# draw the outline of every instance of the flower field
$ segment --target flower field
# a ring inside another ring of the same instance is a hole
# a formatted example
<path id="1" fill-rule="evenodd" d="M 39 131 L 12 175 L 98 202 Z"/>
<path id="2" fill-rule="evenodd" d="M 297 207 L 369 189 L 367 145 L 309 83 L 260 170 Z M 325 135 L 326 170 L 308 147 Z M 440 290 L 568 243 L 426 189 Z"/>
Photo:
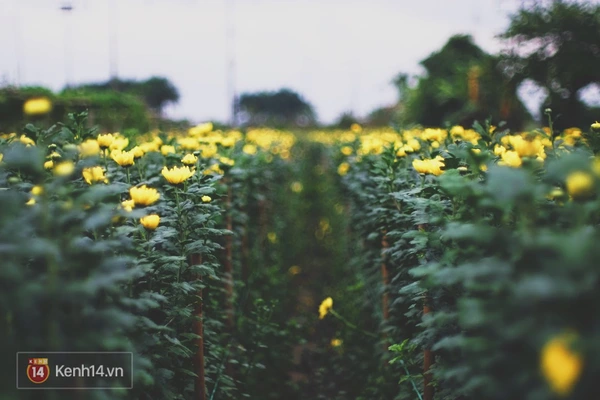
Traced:
<path id="1" fill-rule="evenodd" d="M 595 378 L 600 372 L 600 320 L 595 306 L 600 304 L 599 234 L 600 208 L 600 124 L 558 132 L 551 127 L 520 134 L 487 124 L 397 131 L 391 128 L 285 132 L 271 129 L 217 130 L 207 123 L 185 131 L 153 132 L 135 136 L 89 129 L 85 114 L 70 114 L 68 120 L 44 130 L 28 124 L 23 131 L 0 135 L 0 347 L 11 363 L 17 351 L 130 351 L 134 353 L 134 386 L 132 390 L 44 392 L 44 398 L 129 399 L 445 399 L 594 399 Z M 2 399 L 34 399 L 37 392 L 13 390 L 14 375 L 2 374 Z"/>

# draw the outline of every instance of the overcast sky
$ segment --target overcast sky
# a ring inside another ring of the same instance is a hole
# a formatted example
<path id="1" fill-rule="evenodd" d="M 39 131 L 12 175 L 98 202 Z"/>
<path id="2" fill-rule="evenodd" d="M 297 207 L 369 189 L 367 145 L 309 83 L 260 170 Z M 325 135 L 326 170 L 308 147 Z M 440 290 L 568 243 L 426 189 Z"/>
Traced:
<path id="1" fill-rule="evenodd" d="M 502 45 L 493 37 L 507 26 L 509 13 L 517 9 L 521 0 L 180 0 L 0 0 L 0 82 L 26 85 L 37 84 L 60 90 L 67 82 L 76 83 L 107 80 L 110 75 L 111 33 L 117 35 L 115 60 L 119 77 L 144 79 L 154 75 L 167 76 L 178 88 L 182 97 L 179 104 L 167 110 L 170 116 L 199 122 L 210 119 L 226 120 L 229 116 L 228 81 L 228 56 L 235 53 L 235 88 L 237 92 L 279 89 L 284 86 L 298 91 L 313 104 L 322 122 L 330 122 L 346 110 L 363 116 L 376 107 L 393 103 L 397 95 L 390 81 L 398 72 L 421 73 L 418 62 L 443 45 L 452 34 L 471 33 L 476 43 L 488 52 L 498 52 Z M 232 47 L 227 40 L 227 20 L 235 27 Z M 69 13 L 59 10 L 64 4 L 72 4 L 73 10 Z M 233 3 L 233 12 L 227 12 L 226 1 Z"/>

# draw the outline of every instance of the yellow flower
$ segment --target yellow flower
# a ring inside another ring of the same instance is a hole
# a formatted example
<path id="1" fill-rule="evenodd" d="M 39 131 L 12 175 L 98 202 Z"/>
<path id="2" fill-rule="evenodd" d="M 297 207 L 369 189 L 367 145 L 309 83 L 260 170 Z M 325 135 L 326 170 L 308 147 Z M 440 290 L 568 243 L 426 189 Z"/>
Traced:
<path id="1" fill-rule="evenodd" d="M 143 149 L 139 146 L 134 146 L 130 151 L 134 156 L 135 159 L 142 157 L 145 153 Z"/>
<path id="2" fill-rule="evenodd" d="M 347 174 L 350 168 L 350 164 L 346 163 L 348 162 L 344 162 L 340 164 L 337 171 L 339 175 L 343 176 Z"/>
<path id="3" fill-rule="evenodd" d="M 127 147 L 129 143 L 129 139 L 119 136 L 115 136 L 113 142 L 110 144 L 109 149 L 112 150 L 122 150 Z"/>
<path id="4" fill-rule="evenodd" d="M 55 176 L 67 176 L 72 174 L 75 168 L 75 166 L 73 162 L 69 161 L 65 161 L 60 163 L 55 166 L 53 171 Z"/>
<path id="5" fill-rule="evenodd" d="M 592 175 L 586 172 L 578 171 L 572 173 L 567 177 L 566 182 L 566 187 L 569 194 L 575 199 L 583 199 L 588 197 L 594 193 L 594 180 Z"/>
<path id="6" fill-rule="evenodd" d="M 352 124 L 350 128 L 353 133 L 360 133 L 362 131 L 362 127 L 359 124 L 355 123 L 353 124 Z"/>
<path id="7" fill-rule="evenodd" d="M 518 153 L 515 151 L 505 151 L 501 156 L 501 160 L 503 160 L 498 163 L 501 165 L 505 165 L 516 168 L 520 167 L 522 164 L 522 160 Z"/>
<path id="8" fill-rule="evenodd" d="M 31 99 L 25 102 L 23 108 L 23 112 L 27 115 L 41 115 L 46 114 L 51 111 L 52 107 L 52 103 L 48 98 L 44 97 Z"/>
<path id="9" fill-rule="evenodd" d="M 184 156 L 181 161 L 183 164 L 190 165 L 194 165 L 197 163 L 198 159 L 195 155 L 192 154 L 188 154 Z"/>
<path id="10" fill-rule="evenodd" d="M 290 274 L 295 276 L 301 272 L 301 268 L 298 266 L 291 266 L 288 271 Z"/>
<path id="11" fill-rule="evenodd" d="M 101 182 L 108 183 L 108 179 L 106 178 L 104 169 L 98 165 L 94 167 L 84 168 L 82 172 L 85 181 L 90 185 L 95 182 Z"/>
<path id="12" fill-rule="evenodd" d="M 102 134 L 98 135 L 97 140 L 98 143 L 101 148 L 106 149 L 104 148 L 109 148 L 110 146 L 113 142 L 115 138 L 114 137 L 111 133 L 107 133 L 109 134 Z"/>
<path id="13" fill-rule="evenodd" d="M 213 200 L 212 199 L 210 196 L 204 195 L 206 196 L 202 196 L 201 200 L 203 201 L 201 202 L 207 203 Z"/>
<path id="14" fill-rule="evenodd" d="M 26 145 L 26 147 L 33 146 L 35 145 L 35 142 L 30 138 L 24 135 L 21 135 L 21 137 L 19 139 L 20 142 Z"/>
<path id="15" fill-rule="evenodd" d="M 303 186 L 301 182 L 293 182 L 290 187 L 291 187 L 291 189 L 294 193 L 298 193 L 302 192 L 303 188 Z"/>
<path id="16" fill-rule="evenodd" d="M 235 161 L 232 159 L 225 157 L 221 157 L 220 159 L 219 157 L 219 162 L 222 164 L 229 166 L 233 166 L 235 165 Z"/>
<path id="17" fill-rule="evenodd" d="M 201 156 L 204 158 L 209 158 L 214 157 L 217 153 L 218 149 L 216 145 L 212 144 L 208 144 L 210 145 L 206 145 L 201 148 Z"/>
<path id="18" fill-rule="evenodd" d="M 136 205 L 147 206 L 154 204 L 161 197 L 157 190 L 153 188 L 149 188 L 145 185 L 139 187 L 132 187 L 129 192 L 132 199 Z"/>
<path id="19" fill-rule="evenodd" d="M 38 185 L 32 187 L 31 192 L 32 195 L 37 196 L 41 195 L 43 192 L 44 191 L 42 186 Z"/>
<path id="20" fill-rule="evenodd" d="M 57 152 L 56 151 L 52 152 L 49 156 L 48 154 L 47 158 L 54 160 L 61 158 L 61 155 Z"/>
<path id="21" fill-rule="evenodd" d="M 4 156 L 1 152 L 0 155 L 0 164 L 2 161 Z"/>
<path id="22" fill-rule="evenodd" d="M 269 232 L 267 235 L 269 242 L 273 243 L 273 244 L 277 242 L 277 234 L 274 232 Z"/>
<path id="23" fill-rule="evenodd" d="M 143 143 L 139 146 L 144 153 L 153 152 L 157 152 L 159 151 L 159 147 L 160 145 L 156 142 L 145 142 L 147 143 Z"/>
<path id="24" fill-rule="evenodd" d="M 320 305 L 319 308 L 319 318 L 322 319 L 328 314 L 329 310 L 333 308 L 333 301 L 331 297 L 327 297 Z"/>
<path id="25" fill-rule="evenodd" d="M 140 218 L 140 220 L 141 224 L 147 229 L 152 230 L 156 229 L 159 224 L 160 220 L 160 219 L 159 215 L 153 214 Z"/>
<path id="26" fill-rule="evenodd" d="M 175 147 L 171 145 L 163 145 L 160 149 L 161 152 L 163 156 L 165 156 L 171 153 L 175 153 Z"/>
<path id="27" fill-rule="evenodd" d="M 35 204 L 36 204 L 36 202 L 34 198 L 33 197 L 29 199 L 25 204 L 31 206 Z"/>
<path id="28" fill-rule="evenodd" d="M 88 139 L 80 144 L 78 148 L 79 149 L 80 157 L 83 158 L 94 156 L 99 154 L 100 152 L 100 146 L 97 140 L 92 139 Z"/>
<path id="29" fill-rule="evenodd" d="M 129 199 L 131 200 L 126 200 L 121 202 L 121 206 L 125 211 L 130 212 L 132 211 L 135 206 L 135 204 L 134 200 Z"/>
<path id="30" fill-rule="evenodd" d="M 341 148 L 341 153 L 346 156 L 352 155 L 353 151 L 352 147 L 348 146 L 345 146 Z"/>
<path id="31" fill-rule="evenodd" d="M 337 338 L 333 338 L 330 343 L 332 347 L 338 347 L 342 345 L 342 340 Z"/>
<path id="32" fill-rule="evenodd" d="M 591 128 L 595 131 L 600 131 L 600 123 L 597 121 L 595 121 L 592 125 L 591 123 Z"/>
<path id="33" fill-rule="evenodd" d="M 252 155 L 256 154 L 257 150 L 256 146 L 251 144 L 245 144 L 242 150 L 245 154 Z"/>
<path id="34" fill-rule="evenodd" d="M 44 168 L 47 169 L 52 169 L 54 165 L 54 162 L 51 160 L 44 162 Z"/>
<path id="35" fill-rule="evenodd" d="M 172 184 L 179 184 L 185 181 L 194 175 L 195 171 L 190 169 L 188 166 L 180 167 L 173 167 L 172 169 L 168 169 L 165 165 L 161 172 L 167 181 Z"/>
<path id="36" fill-rule="evenodd" d="M 562 197 L 565 193 L 564 192 L 561 188 L 554 188 L 546 197 L 550 200 L 554 200 L 554 199 Z"/>
<path id="37" fill-rule="evenodd" d="M 566 396 L 571 392 L 581 373 L 583 364 L 581 356 L 573 352 L 568 346 L 574 339 L 573 335 L 562 335 L 553 338 L 546 343 L 542 349 L 541 354 L 541 369 L 552 390 L 556 393 L 562 396 Z"/>
<path id="38" fill-rule="evenodd" d="M 111 158 L 119 165 L 123 167 L 128 167 L 134 165 L 134 153 L 130 151 L 126 152 L 127 151 L 117 150 L 113 150 L 111 153 Z"/>

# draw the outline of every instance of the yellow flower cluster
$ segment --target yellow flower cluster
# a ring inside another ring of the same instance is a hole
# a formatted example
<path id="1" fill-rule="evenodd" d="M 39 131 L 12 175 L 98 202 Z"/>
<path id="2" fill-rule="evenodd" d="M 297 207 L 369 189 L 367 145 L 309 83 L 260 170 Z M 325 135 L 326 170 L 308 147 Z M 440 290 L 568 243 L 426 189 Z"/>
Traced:
<path id="1" fill-rule="evenodd" d="M 444 158 L 440 156 L 436 156 L 434 159 L 430 159 L 422 160 L 415 159 L 412 164 L 414 169 L 421 174 L 431 174 L 437 176 L 441 175 L 444 171 L 441 168 L 445 166 L 444 162 Z"/>

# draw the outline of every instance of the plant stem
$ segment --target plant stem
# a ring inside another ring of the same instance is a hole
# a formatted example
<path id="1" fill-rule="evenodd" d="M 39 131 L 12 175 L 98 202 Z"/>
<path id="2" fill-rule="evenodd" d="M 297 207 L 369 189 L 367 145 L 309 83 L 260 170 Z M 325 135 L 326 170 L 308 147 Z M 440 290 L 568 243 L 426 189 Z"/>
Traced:
<path id="1" fill-rule="evenodd" d="M 343 322 L 349 327 L 363 333 L 368 336 L 375 338 L 378 338 L 378 336 L 370 332 L 365 331 L 359 328 L 358 327 L 347 320 L 342 316 L 332 309 L 328 311 L 337 318 L 341 320 Z"/>

